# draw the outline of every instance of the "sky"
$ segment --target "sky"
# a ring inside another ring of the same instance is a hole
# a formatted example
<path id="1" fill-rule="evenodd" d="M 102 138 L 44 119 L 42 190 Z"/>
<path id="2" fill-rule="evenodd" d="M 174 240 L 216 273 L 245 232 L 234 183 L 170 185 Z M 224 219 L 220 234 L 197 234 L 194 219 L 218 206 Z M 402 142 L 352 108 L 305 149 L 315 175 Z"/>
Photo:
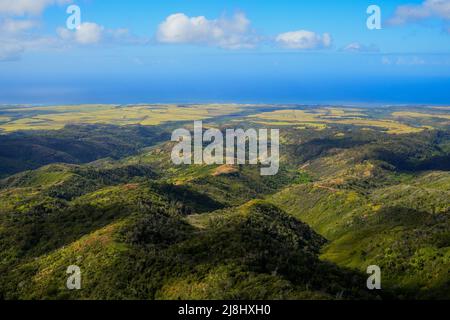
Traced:
<path id="1" fill-rule="evenodd" d="M 326 0 L 322 1 L 312 0 L 213 0 L 116 1 L 86 0 L 0 0 L 0 104 L 143 103 L 196 103 L 219 102 L 254 103 L 427 104 L 450 104 L 450 0 Z M 371 19 L 374 11 L 366 12 L 372 4 L 380 9 L 380 29 L 369 28 L 366 21 Z M 72 19 L 66 9 L 75 4 L 80 10 L 80 21 Z"/>

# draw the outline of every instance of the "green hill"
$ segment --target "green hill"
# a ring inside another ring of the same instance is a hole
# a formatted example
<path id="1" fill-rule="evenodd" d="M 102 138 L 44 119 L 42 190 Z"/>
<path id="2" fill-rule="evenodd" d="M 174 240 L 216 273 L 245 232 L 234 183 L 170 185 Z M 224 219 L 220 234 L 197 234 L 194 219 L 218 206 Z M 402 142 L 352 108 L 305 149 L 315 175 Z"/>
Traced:
<path id="1" fill-rule="evenodd" d="M 69 244 L 53 251 L 49 251 L 32 259 L 26 259 L 15 265 L 2 279 L 1 286 L 3 297 L 7 299 L 147 299 L 263 299 L 332 298 L 338 297 L 353 298 L 371 297 L 365 290 L 363 277 L 357 273 L 344 270 L 318 259 L 320 248 L 326 241 L 307 226 L 272 205 L 262 202 L 252 202 L 238 208 L 230 209 L 186 219 L 177 211 L 154 201 L 152 207 L 144 208 L 121 218 L 116 222 L 105 225 Z M 68 292 L 65 287 L 66 267 L 76 263 L 83 271 L 83 291 Z M 98 201 L 109 193 L 95 194 Z"/>
<path id="2" fill-rule="evenodd" d="M 281 133 L 281 162 L 279 174 L 263 178 L 258 166 L 206 165 L 174 166 L 169 158 L 173 143 L 167 141 L 170 124 L 159 126 L 70 125 L 54 131 L 17 132 L 0 135 L 1 154 L 0 177 L 0 298 L 7 299 L 450 299 L 450 164 L 450 134 L 441 117 L 435 129 L 420 127 L 434 125 L 434 118 L 418 119 L 397 108 L 367 111 L 352 125 L 347 111 L 342 115 L 335 109 L 316 110 L 300 107 L 293 113 L 286 110 L 263 114 L 259 120 L 253 108 L 243 115 L 232 115 L 241 128 L 281 125 L 275 116 L 286 117 Z M 66 290 L 66 268 L 75 264 L 82 269 L 82 291 Z M 379 265 L 382 272 L 382 291 L 369 291 L 366 287 L 368 265 Z M 231 119 L 221 113 L 218 118 L 209 120 L 208 125 L 222 125 L 222 131 L 230 126 Z M 291 114 L 312 117 L 310 122 L 289 118 Z M 396 122 L 391 114 L 395 112 L 405 122 Z"/>

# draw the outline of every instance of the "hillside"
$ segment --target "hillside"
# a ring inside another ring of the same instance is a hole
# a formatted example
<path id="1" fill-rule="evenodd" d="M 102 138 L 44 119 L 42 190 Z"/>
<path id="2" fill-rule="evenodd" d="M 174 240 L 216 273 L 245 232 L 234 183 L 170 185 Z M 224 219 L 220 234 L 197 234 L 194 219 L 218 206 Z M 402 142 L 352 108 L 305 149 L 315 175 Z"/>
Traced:
<path id="1" fill-rule="evenodd" d="M 292 112 L 285 106 L 265 106 L 258 110 L 251 108 L 229 118 L 226 113 L 215 110 L 206 124 L 226 129 L 234 124 L 244 128 L 281 127 L 281 165 L 278 175 L 265 177 L 260 175 L 259 166 L 203 165 L 174 166 L 169 159 L 173 143 L 169 142 L 172 124 L 148 126 L 138 125 L 76 124 L 44 131 L 20 131 L 0 135 L 0 144 L 4 146 L 0 168 L 0 293 L 2 299 L 435 299 L 450 299 L 450 133 L 441 114 L 446 110 L 417 109 L 415 113 L 407 114 L 399 108 L 366 110 L 327 108 L 317 110 L 300 106 Z M 82 269 L 82 291 L 66 290 L 66 268 L 76 264 Z M 366 287 L 368 265 L 379 265 L 382 271 L 382 291 L 369 291 Z M 427 111 L 431 116 L 418 117 Z M 353 125 L 348 121 L 360 117 Z"/>
<path id="2" fill-rule="evenodd" d="M 113 125 L 101 124 L 103 125 L 67 125 L 63 129 L 54 131 L 35 131 L 31 133 L 26 131 L 16 132 L 6 135 L 0 135 L 0 178 L 26 170 L 35 169 L 48 164 L 61 162 L 77 164 L 90 162 L 99 159 L 109 157 L 116 159 L 138 152 L 141 148 L 152 145 L 167 139 L 169 134 L 151 127 L 135 126 L 130 126 L 119 129 Z"/>

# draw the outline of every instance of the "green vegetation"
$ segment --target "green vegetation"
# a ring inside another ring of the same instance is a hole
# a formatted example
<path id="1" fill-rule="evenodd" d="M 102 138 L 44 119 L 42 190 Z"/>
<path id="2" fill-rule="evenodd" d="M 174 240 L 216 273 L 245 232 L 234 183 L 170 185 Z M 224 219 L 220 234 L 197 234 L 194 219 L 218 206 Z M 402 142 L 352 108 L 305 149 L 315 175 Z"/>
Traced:
<path id="1" fill-rule="evenodd" d="M 11 128 L 21 119 L 61 119 L 60 124 L 50 130 L 6 132 L 0 138 L 0 299 L 450 299 L 450 129 L 447 123 L 448 108 L 399 108 L 360 109 L 339 107 L 271 106 L 206 105 L 200 107 L 188 106 L 89 106 L 0 108 L 1 125 Z M 206 126 L 230 127 L 281 126 L 281 164 L 278 176 L 262 177 L 258 166 L 199 165 L 175 166 L 170 162 L 170 131 L 181 124 L 166 123 L 162 118 L 148 126 L 130 120 L 138 117 L 132 113 L 151 112 L 184 120 L 205 119 Z M 382 270 L 382 291 L 369 291 L 366 287 L 366 267 L 377 264 Z M 66 268 L 76 264 L 82 269 L 82 290 L 71 291 L 66 288 Z M 66 120 L 71 117 L 80 123 L 63 126 Z M 51 128 L 41 122 L 37 128 Z M 107 114 L 115 120 L 99 117 Z"/>
<path id="2" fill-rule="evenodd" d="M 71 163 L 76 164 L 89 162 L 108 157 L 116 159 L 138 152 L 142 148 L 170 138 L 170 134 L 152 127 L 134 126 L 120 127 L 112 125 L 81 125 L 68 125 L 63 129 L 55 131 L 25 132 L 19 132 L 6 135 L 0 135 L 0 177 L 4 177 L 15 173 L 37 168 L 52 163 Z"/>

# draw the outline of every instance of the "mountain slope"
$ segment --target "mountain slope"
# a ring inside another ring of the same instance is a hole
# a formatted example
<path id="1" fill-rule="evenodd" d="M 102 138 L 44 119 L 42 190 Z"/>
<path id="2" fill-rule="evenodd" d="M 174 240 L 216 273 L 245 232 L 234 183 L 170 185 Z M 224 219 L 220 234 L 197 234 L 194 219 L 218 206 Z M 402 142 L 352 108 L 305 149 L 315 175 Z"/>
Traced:
<path id="1" fill-rule="evenodd" d="M 209 221 L 200 229 L 176 213 L 154 207 L 120 220 L 90 233 L 66 246 L 15 266 L 2 277 L 0 289 L 5 299 L 87 299 L 212 299 L 267 299 L 298 298 L 369 298 L 370 294 L 364 290 L 363 277 L 356 273 L 340 269 L 328 263 L 321 262 L 317 256 L 324 239 L 315 233 L 306 225 L 290 217 L 274 206 L 261 202 L 251 202 L 239 208 L 225 210 L 208 215 L 202 215 L 201 219 Z M 69 291 L 65 289 L 66 269 L 71 264 L 79 265 L 82 271 L 82 291 Z"/>

